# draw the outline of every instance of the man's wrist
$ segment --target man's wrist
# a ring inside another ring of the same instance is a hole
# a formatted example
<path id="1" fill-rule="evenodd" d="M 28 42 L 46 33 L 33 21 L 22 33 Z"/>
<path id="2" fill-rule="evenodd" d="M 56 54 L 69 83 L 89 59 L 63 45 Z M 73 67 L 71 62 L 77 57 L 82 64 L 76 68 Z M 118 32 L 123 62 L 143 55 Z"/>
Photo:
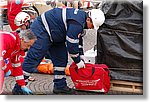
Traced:
<path id="1" fill-rule="evenodd" d="M 72 57 L 73 60 L 76 64 L 80 62 L 81 61 L 80 56 L 76 57 Z"/>

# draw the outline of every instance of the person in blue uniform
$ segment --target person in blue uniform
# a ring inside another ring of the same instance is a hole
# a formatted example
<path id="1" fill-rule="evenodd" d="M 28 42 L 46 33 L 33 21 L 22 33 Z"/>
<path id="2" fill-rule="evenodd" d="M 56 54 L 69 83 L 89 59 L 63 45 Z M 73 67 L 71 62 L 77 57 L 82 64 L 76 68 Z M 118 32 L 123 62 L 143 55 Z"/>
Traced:
<path id="1" fill-rule="evenodd" d="M 71 57 L 78 67 L 79 68 L 83 68 L 85 67 L 83 53 L 82 33 L 83 29 L 98 29 L 103 23 L 105 19 L 104 14 L 101 10 L 97 9 L 93 9 L 87 12 L 87 13 L 81 10 L 73 8 L 54 8 L 44 13 L 36 18 L 32 24 L 30 28 L 34 33 L 37 37 L 37 39 L 33 45 L 28 51 L 27 55 L 25 58 L 23 65 L 23 69 L 26 76 L 26 77 L 31 74 L 29 73 L 38 72 L 37 67 L 46 54 L 48 53 L 51 59 L 54 66 L 54 81 L 53 79 L 54 84 L 53 93 L 58 94 L 62 93 L 67 94 L 74 94 L 74 93 L 73 89 L 72 89 L 67 86 L 65 73 L 64 71 L 68 62 L 68 52 Z"/>

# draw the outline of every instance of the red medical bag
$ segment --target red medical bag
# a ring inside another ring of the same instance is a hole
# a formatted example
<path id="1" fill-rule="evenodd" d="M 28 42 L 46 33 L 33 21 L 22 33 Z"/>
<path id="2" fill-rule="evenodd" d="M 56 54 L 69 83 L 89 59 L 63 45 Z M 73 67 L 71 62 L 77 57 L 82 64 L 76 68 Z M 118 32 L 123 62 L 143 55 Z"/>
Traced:
<path id="1" fill-rule="evenodd" d="M 85 68 L 80 68 L 79 70 L 75 63 L 72 63 L 72 64 L 69 69 L 70 71 L 71 78 L 74 84 L 76 90 L 80 90 L 91 91 L 100 92 L 107 93 L 109 91 L 110 87 L 110 80 L 109 71 L 108 67 L 104 64 L 91 64 L 87 63 L 85 64 Z"/>

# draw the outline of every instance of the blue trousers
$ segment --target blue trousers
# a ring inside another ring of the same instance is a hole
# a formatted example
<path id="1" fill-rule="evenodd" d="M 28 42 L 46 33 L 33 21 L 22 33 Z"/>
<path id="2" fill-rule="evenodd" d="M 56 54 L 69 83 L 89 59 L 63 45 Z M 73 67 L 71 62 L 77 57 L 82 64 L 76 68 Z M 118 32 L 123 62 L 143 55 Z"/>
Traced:
<path id="1" fill-rule="evenodd" d="M 33 45 L 28 51 L 27 55 L 24 60 L 23 66 L 23 70 L 30 73 L 37 72 L 38 72 L 37 67 L 40 63 L 46 54 L 48 54 L 50 57 L 55 68 L 56 67 L 63 67 L 65 68 L 68 62 L 68 55 L 66 46 L 64 42 L 55 43 L 50 41 L 48 33 L 46 32 L 44 27 L 40 24 L 38 24 L 40 23 L 36 21 L 32 23 L 31 29 L 35 34 L 37 37 L 37 39 Z M 66 78 L 61 78 L 63 79 L 54 79 L 54 87 L 59 88 L 65 87 L 66 85 Z M 65 75 L 65 73 L 64 71 L 60 71 L 54 70 L 54 75 Z"/>

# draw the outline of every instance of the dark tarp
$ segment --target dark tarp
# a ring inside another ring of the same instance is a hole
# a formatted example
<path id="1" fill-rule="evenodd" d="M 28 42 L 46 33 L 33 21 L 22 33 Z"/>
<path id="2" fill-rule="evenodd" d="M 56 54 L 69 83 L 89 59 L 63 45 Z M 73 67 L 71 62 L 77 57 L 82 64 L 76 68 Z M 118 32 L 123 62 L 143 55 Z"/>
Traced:
<path id="1" fill-rule="evenodd" d="M 133 81 L 142 82 L 143 80 L 143 2 L 141 1 L 131 1 L 133 0 L 127 1 L 125 0 L 121 2 L 117 1 L 111 1 L 113 0 L 105 2 L 102 6 L 102 10 L 105 14 L 106 19 L 104 24 L 98 29 L 97 34 L 97 58 L 96 63 L 103 63 L 107 64 L 110 68 L 111 74 L 112 79 L 123 80 Z"/>

